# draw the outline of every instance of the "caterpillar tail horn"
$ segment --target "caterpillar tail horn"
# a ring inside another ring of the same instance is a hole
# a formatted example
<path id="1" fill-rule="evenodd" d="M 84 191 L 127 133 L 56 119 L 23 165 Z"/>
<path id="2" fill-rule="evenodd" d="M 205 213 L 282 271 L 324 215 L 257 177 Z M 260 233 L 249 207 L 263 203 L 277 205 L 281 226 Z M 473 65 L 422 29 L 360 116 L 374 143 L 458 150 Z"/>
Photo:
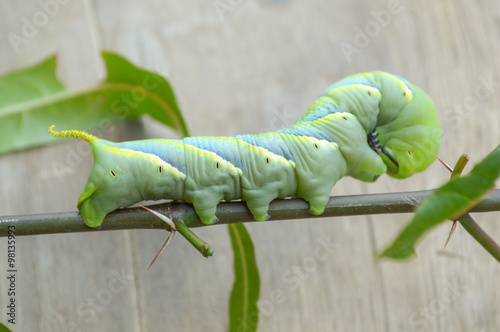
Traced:
<path id="1" fill-rule="evenodd" d="M 54 131 L 55 125 L 53 125 L 49 127 L 49 132 L 52 136 L 57 137 L 70 137 L 79 138 L 85 140 L 90 143 L 91 143 L 98 139 L 99 138 L 95 136 L 85 132 L 84 131 L 74 130 Z"/>

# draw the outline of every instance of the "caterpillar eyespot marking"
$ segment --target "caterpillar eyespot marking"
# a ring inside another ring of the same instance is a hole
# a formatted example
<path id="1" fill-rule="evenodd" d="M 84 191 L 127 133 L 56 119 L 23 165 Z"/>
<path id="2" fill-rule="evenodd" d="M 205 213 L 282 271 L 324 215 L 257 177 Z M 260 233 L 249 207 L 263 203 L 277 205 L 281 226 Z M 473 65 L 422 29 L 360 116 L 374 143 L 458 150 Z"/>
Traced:
<path id="1" fill-rule="evenodd" d="M 156 139 L 114 143 L 77 130 L 55 131 L 52 125 L 48 131 L 55 137 L 74 137 L 86 140 L 91 144 L 95 159 L 87 184 L 78 201 L 78 208 L 86 225 L 97 228 L 108 213 L 122 206 L 130 206 L 144 200 L 169 199 L 191 203 L 201 220 L 206 223 L 217 222 L 216 207 L 222 197 L 227 200 L 243 199 L 256 220 L 265 220 L 270 202 L 278 197 L 300 197 L 309 203 L 311 213 L 321 214 L 325 208 L 334 184 L 345 175 L 364 181 L 372 182 L 384 173 L 396 178 L 406 178 L 425 169 L 434 161 L 439 149 L 440 128 L 437 110 L 429 96 L 421 89 L 402 78 L 380 71 L 350 75 L 329 87 L 314 101 L 306 113 L 292 126 L 270 133 L 229 137 L 199 137 L 180 140 Z M 120 177 L 116 171 L 131 175 Z M 161 173 L 162 177 L 152 176 L 154 172 Z M 168 172 L 163 171 L 168 163 Z"/>

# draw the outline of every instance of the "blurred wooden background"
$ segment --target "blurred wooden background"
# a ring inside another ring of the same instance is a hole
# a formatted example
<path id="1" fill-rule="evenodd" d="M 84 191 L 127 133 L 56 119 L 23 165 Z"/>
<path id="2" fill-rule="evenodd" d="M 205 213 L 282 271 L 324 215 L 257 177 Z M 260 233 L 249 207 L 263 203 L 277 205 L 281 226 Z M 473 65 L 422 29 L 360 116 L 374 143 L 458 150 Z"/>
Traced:
<path id="1" fill-rule="evenodd" d="M 453 164 L 461 153 L 468 153 L 474 165 L 500 143 L 500 10 L 498 1 L 343 1 L 337 0 L 181 1 L 17 1 L 0 0 L 0 74 L 30 65 L 54 53 L 58 54 L 58 74 L 71 90 L 94 84 L 105 75 L 99 52 L 103 49 L 116 51 L 137 64 L 165 75 L 171 81 L 192 135 L 229 135 L 279 129 L 294 122 L 325 87 L 342 77 L 353 73 L 378 69 L 400 74 L 429 92 L 439 109 L 444 133 L 440 157 Z M 261 297 L 263 305 L 259 331 L 495 331 L 500 325 L 500 266 L 459 226 L 445 252 L 442 248 L 451 225 L 447 224 L 434 231 L 418 246 L 418 258 L 407 263 L 375 261 L 374 256 L 400 231 L 410 215 L 392 215 L 261 223 L 247 226 L 255 242 L 262 283 Z M 226 226 L 214 226 L 196 231 L 216 249 L 214 257 L 205 260 L 179 235 L 148 273 L 147 266 L 167 235 L 160 231 L 119 231 L 98 233 L 20 237 L 17 241 L 18 276 L 17 321 L 13 331 L 227 331 L 228 298 L 232 280 L 232 255 Z M 57 175 L 52 163 L 64 161 L 74 141 L 0 157 L 0 215 L 73 211 L 92 164 L 91 157 L 84 158 L 69 174 Z M 448 179 L 450 173 L 436 163 L 425 172 L 402 182 L 384 176 L 373 185 L 347 178 L 339 181 L 333 195 L 404 191 L 434 188 Z M 108 138 L 125 139 L 139 135 L 173 137 L 172 133 L 146 119 L 139 124 L 118 125 Z M 0 238 L 0 321 L 6 323 L 6 238 Z M 477 221 L 495 238 L 500 240 L 498 213 L 476 215 Z M 23 25 L 38 19 L 39 27 L 17 46 L 9 40 L 9 32 L 23 36 Z M 334 249 L 323 262 L 313 258 L 320 241 L 332 241 Z M 296 266 L 307 270 L 297 280 Z M 283 295 L 278 302 L 273 297 L 278 289 Z"/>

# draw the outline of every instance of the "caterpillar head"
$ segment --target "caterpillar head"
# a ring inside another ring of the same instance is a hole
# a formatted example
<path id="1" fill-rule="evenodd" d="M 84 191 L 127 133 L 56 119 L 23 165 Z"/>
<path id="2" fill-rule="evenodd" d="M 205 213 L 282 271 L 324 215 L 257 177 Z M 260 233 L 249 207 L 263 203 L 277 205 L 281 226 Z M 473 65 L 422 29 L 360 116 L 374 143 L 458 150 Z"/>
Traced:
<path id="1" fill-rule="evenodd" d="M 416 86 L 411 85 L 412 94 L 412 98 L 399 112 L 394 118 L 376 127 L 375 130 L 378 134 L 380 145 L 383 149 L 379 154 L 387 166 L 387 173 L 393 177 L 402 179 L 424 170 L 435 160 L 438 152 L 441 132 L 436 107 L 428 95 Z"/>
<path id="2" fill-rule="evenodd" d="M 78 200 L 77 206 L 86 225 L 90 227 L 97 227 L 101 225 L 105 216 L 110 212 L 122 207 L 127 207 L 144 200 L 151 199 L 159 199 L 163 193 L 174 187 L 173 178 L 166 173 L 168 165 L 159 158 L 145 153 L 124 148 L 121 143 L 113 143 L 83 132 L 74 130 L 55 132 L 52 126 L 49 130 L 52 135 L 59 137 L 74 137 L 83 139 L 91 143 L 94 159 L 94 164 L 85 187 Z"/>

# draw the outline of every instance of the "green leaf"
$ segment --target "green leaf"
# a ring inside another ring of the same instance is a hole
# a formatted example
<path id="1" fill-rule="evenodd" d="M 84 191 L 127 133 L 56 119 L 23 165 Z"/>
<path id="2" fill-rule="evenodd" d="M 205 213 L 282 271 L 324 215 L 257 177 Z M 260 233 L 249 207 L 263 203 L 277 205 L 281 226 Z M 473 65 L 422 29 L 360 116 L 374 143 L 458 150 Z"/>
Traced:
<path id="1" fill-rule="evenodd" d="M 0 324 L 0 332 L 11 332 L 11 330 L 1 323 Z"/>
<path id="2" fill-rule="evenodd" d="M 188 135 L 186 126 L 169 83 L 159 75 L 135 66 L 119 55 L 109 52 L 102 53 L 107 71 L 107 78 L 98 85 L 80 91 L 68 91 L 56 76 L 56 60 L 55 55 L 31 67 L 15 71 L 0 77 L 0 154 L 50 143 L 56 140 L 46 131 L 50 125 L 55 124 L 57 129 L 100 130 L 104 130 L 112 123 L 119 120 L 133 119 L 146 114 L 178 131 L 183 137 Z"/>
<path id="3" fill-rule="evenodd" d="M 414 246 L 419 239 L 430 229 L 447 220 L 455 220 L 466 213 L 480 201 L 494 186 L 496 180 L 500 174 L 500 144 L 496 149 L 475 166 L 469 174 L 465 176 L 455 178 L 433 192 L 417 209 L 414 217 L 390 246 L 381 253 L 380 257 L 399 259 L 407 259 L 412 258 L 415 254 Z"/>
<path id="4" fill-rule="evenodd" d="M 462 154 L 456 163 L 455 166 L 452 171 L 451 178 L 449 179 L 454 179 L 460 176 L 462 173 L 469 160 L 469 158 L 466 154 Z"/>
<path id="5" fill-rule="evenodd" d="M 252 241 L 248 232 L 243 224 L 233 224 L 228 226 L 230 236 L 234 255 L 234 265 L 235 279 L 230 298 L 230 306 L 229 310 L 230 318 L 230 331 L 256 331 L 258 326 L 259 313 L 257 305 L 260 291 L 260 280 Z"/>

